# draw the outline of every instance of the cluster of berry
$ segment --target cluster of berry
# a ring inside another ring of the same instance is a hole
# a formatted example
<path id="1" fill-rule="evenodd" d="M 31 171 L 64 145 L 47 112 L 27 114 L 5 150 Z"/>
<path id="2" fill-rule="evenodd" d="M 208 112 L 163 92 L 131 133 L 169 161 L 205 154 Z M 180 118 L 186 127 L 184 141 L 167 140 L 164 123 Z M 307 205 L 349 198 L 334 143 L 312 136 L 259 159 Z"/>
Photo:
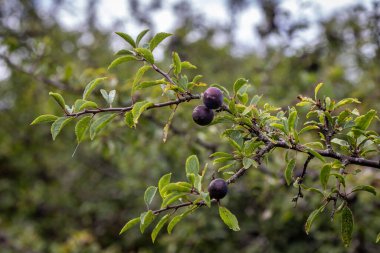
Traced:
<path id="1" fill-rule="evenodd" d="M 198 124 L 199 125 L 203 126 L 207 125 L 211 123 L 214 117 L 214 113 L 212 109 L 216 109 L 220 108 L 223 104 L 223 95 L 221 90 L 217 88 L 213 87 L 209 87 L 204 93 L 203 96 L 203 101 L 204 105 L 200 105 L 196 107 L 193 111 L 192 115 L 194 122 Z"/>

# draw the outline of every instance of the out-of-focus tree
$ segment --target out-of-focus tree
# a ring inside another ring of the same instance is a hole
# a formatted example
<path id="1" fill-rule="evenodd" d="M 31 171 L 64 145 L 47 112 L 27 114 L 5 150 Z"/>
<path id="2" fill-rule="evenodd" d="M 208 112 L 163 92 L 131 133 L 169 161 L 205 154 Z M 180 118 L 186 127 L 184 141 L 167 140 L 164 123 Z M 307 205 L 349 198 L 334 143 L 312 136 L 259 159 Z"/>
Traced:
<path id="1" fill-rule="evenodd" d="M 187 156 L 195 152 L 203 162 L 216 149 L 229 151 L 229 146 L 216 141 L 221 129 L 214 128 L 210 131 L 193 127 L 188 119 L 192 109 L 190 105 L 183 106 L 174 119 L 167 144 L 161 143 L 161 129 L 170 114 L 170 110 L 160 111 L 164 117 L 151 113 L 141 119 L 140 133 L 112 125 L 103 136 L 93 142 L 80 145 L 73 158 L 75 139 L 69 131 L 61 133 L 61 139 L 52 144 L 48 128 L 32 128 L 28 125 L 37 115 L 50 112 L 54 102 L 45 100 L 49 90 L 65 90 L 65 99 L 72 103 L 86 82 L 106 73 L 112 77 L 106 88 L 118 87 L 118 104 L 130 105 L 130 85 L 137 67 L 118 68 L 109 74 L 105 68 L 114 57 L 109 42 L 117 40 L 109 30 L 102 30 L 98 24 L 98 0 L 87 1 L 86 13 L 77 14 L 86 17 L 78 29 L 67 29 L 55 15 L 59 10 L 72 8 L 71 1 L 53 1 L 48 12 L 43 13 L 39 1 L 3 1 L 0 7 L 0 57 L 4 74 L 0 83 L 0 106 L 2 118 L 0 125 L 0 244 L 4 252 L 135 252 L 195 252 L 234 251 L 238 248 L 243 252 L 304 252 L 306 247 L 312 252 L 346 252 L 333 234 L 334 223 L 316 221 L 317 232 L 308 236 L 301 229 L 315 201 L 307 196 L 293 209 L 291 199 L 295 191 L 286 187 L 282 174 L 284 163 L 281 158 L 271 160 L 261 171 L 250 173 L 236 185 L 226 201 L 241 222 L 240 233 L 229 232 L 219 220 L 213 209 L 198 213 L 182 224 L 170 235 L 162 235 L 154 246 L 148 237 L 130 233 L 126 238 L 117 236 L 121 226 L 138 212 L 143 201 L 140 197 L 147 186 L 157 184 L 157 179 L 164 173 L 181 171 Z M 208 24 L 204 16 L 192 7 L 191 1 L 175 1 L 172 8 L 177 20 L 173 38 L 169 41 L 162 64 L 170 62 L 170 51 L 179 51 L 183 60 L 191 60 L 205 77 L 205 83 L 218 83 L 230 88 L 237 77 L 247 77 L 253 85 L 255 94 L 262 94 L 270 101 L 278 106 L 293 105 L 298 94 L 312 95 L 316 83 L 322 81 L 327 84 L 324 91 L 327 95 L 338 97 L 357 97 L 361 100 L 360 109 L 380 109 L 379 96 L 380 70 L 380 5 L 375 0 L 371 6 L 356 5 L 339 10 L 335 16 L 321 18 L 318 22 L 318 39 L 311 44 L 295 47 L 310 23 L 307 19 L 290 19 L 290 14 L 281 9 L 280 1 L 260 1 L 256 4 L 265 17 L 260 25 L 255 28 L 260 37 L 261 52 L 248 51 L 242 56 L 236 56 L 233 49 L 239 46 L 234 39 L 236 19 L 241 11 L 252 3 L 248 1 L 226 1 L 232 18 L 224 25 Z M 378 252 L 374 239 L 380 228 L 378 198 L 358 194 L 353 201 L 353 213 L 367 213 L 371 215 L 357 216 L 352 252 Z M 149 15 L 162 8 L 162 1 L 143 2 L 130 0 L 128 6 L 133 14 L 130 18 L 142 25 L 157 31 Z M 356 183 L 370 184 L 379 187 L 379 176 L 369 171 L 356 178 Z M 211 42 L 221 34 L 228 38 L 222 46 L 216 46 Z M 192 33 L 197 33 L 199 40 L 191 40 Z M 270 42 L 274 38 L 279 42 L 274 45 Z"/>

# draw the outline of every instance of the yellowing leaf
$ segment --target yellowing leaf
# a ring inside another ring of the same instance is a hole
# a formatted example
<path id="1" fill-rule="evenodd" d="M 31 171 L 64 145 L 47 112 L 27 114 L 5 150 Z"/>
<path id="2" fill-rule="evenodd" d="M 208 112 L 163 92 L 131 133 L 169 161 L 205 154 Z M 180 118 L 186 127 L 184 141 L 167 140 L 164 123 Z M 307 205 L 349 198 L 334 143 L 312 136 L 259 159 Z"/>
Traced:
<path id="1" fill-rule="evenodd" d="M 316 86 L 314 94 L 315 96 L 315 100 L 317 100 L 317 96 L 320 89 L 323 85 L 323 83 L 320 83 Z"/>

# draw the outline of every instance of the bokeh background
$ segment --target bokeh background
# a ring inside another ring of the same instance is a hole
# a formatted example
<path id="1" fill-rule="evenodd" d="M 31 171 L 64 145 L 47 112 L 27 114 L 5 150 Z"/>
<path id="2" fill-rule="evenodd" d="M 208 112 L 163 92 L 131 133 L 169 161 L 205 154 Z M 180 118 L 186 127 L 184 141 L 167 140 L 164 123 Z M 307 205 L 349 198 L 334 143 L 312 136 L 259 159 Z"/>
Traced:
<path id="1" fill-rule="evenodd" d="M 380 229 L 380 198 L 365 193 L 356 195 L 351 201 L 356 224 L 352 246 L 344 250 L 339 237 L 339 225 L 337 221 L 330 222 L 328 212 L 317 220 L 310 236 L 305 235 L 303 226 L 308 214 L 319 205 L 319 199 L 307 194 L 295 209 L 290 199 L 296 194 L 294 188 L 286 187 L 281 175 L 284 168 L 284 158 L 280 155 L 273 156 L 261 171 L 251 171 L 231 188 L 230 194 L 223 202 L 239 218 L 241 232 L 231 232 L 219 219 L 216 208 L 204 208 L 178 225 L 170 236 L 163 232 L 156 243 L 152 245 L 149 232 L 141 236 L 137 228 L 120 237 L 118 233 L 127 220 L 136 216 L 144 210 L 143 193 L 147 186 L 156 184 L 161 175 L 172 171 L 177 179 L 184 177 L 184 163 L 187 156 L 197 153 L 202 164 L 209 162 L 209 154 L 216 150 L 229 151 L 228 147 L 219 136 L 224 128 L 217 127 L 201 128 L 193 125 L 190 113 L 196 102 L 183 105 L 178 109 L 167 144 L 162 143 L 162 128 L 170 114 L 168 109 L 148 113 L 143 117 L 137 130 L 131 130 L 120 122 L 108 127 L 96 141 L 83 143 L 72 158 L 76 144 L 72 125 L 64 130 L 53 143 L 48 125 L 33 127 L 28 125 L 37 115 L 60 111 L 48 96 L 49 91 L 63 92 L 67 102 L 72 102 L 80 95 L 87 81 L 100 76 L 109 76 L 111 80 L 105 87 L 118 89 L 117 103 L 124 106 L 130 102 L 129 89 L 137 66 L 125 65 L 108 72 L 107 67 L 116 51 L 127 45 L 112 32 L 123 31 L 135 36 L 143 29 L 149 28 L 153 32 L 169 32 L 175 35 L 160 46 L 156 54 L 163 69 L 168 67 L 172 50 L 178 51 L 182 59 L 190 61 L 199 68 L 188 75 L 201 73 L 206 83 L 217 83 L 230 88 L 236 78 L 245 77 L 252 83 L 251 94 L 263 94 L 263 100 L 284 108 L 295 103 L 297 94 L 312 95 L 316 83 L 323 81 L 326 85 L 321 92 L 339 99 L 345 97 L 358 97 L 363 103 L 359 105 L 361 110 L 372 108 L 380 111 L 380 2 L 371 0 L 318 1 L 296 0 L 212 0 L 208 1 L 194 0 L 122 0 L 118 1 L 98 0 L 79 1 L 57 0 L 0 0 L 0 252 L 105 252 L 109 253 L 130 252 L 361 252 L 379 252 L 380 248 L 375 239 Z M 365 183 L 380 188 L 379 172 L 365 168 L 358 176 L 349 179 L 354 184 Z M 141 96 L 156 99 L 160 94 L 142 93 Z M 315 178 L 320 168 L 314 164 Z"/>

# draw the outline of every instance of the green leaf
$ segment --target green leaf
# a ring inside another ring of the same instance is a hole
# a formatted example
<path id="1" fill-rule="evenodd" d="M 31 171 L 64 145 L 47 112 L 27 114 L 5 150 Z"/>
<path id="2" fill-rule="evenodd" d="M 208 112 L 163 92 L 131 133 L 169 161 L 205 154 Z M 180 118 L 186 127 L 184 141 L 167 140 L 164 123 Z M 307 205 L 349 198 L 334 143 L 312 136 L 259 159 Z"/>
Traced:
<path id="1" fill-rule="evenodd" d="M 311 105 L 311 102 L 309 101 L 300 101 L 302 102 L 298 102 L 296 105 L 296 106 L 303 107 L 309 105 Z"/>
<path id="2" fill-rule="evenodd" d="M 352 103 L 360 103 L 360 101 L 358 99 L 354 98 L 346 98 L 340 101 L 336 104 L 335 103 L 334 109 L 336 109 L 347 104 Z"/>
<path id="3" fill-rule="evenodd" d="M 307 151 L 308 152 L 313 155 L 313 156 L 317 158 L 323 162 L 325 162 L 325 160 L 319 153 L 314 150 L 310 148 L 308 148 Z"/>
<path id="4" fill-rule="evenodd" d="M 314 94 L 315 96 L 315 100 L 317 100 L 317 96 L 320 89 L 323 85 L 323 83 L 320 83 L 316 86 Z"/>
<path id="5" fill-rule="evenodd" d="M 171 178 L 171 174 L 173 173 L 168 173 L 161 177 L 158 183 L 158 186 L 159 192 L 162 198 L 164 195 L 163 193 L 162 190 L 166 185 L 170 183 Z"/>
<path id="6" fill-rule="evenodd" d="M 177 74 L 181 73 L 182 68 L 181 63 L 181 62 L 180 58 L 177 52 L 173 52 L 172 54 L 174 69 L 174 74 L 179 75 Z"/>
<path id="7" fill-rule="evenodd" d="M 53 122 L 58 119 L 58 117 L 54 115 L 47 114 L 45 115 L 41 115 L 39 116 L 35 119 L 33 121 L 30 125 L 34 125 L 36 124 L 49 122 Z"/>
<path id="8" fill-rule="evenodd" d="M 131 36 L 125 33 L 119 32 L 114 32 L 121 37 L 126 41 L 134 48 L 136 47 L 136 43 L 135 42 Z"/>
<path id="9" fill-rule="evenodd" d="M 297 111 L 293 109 L 290 113 L 289 115 L 288 122 L 288 128 L 290 132 L 291 130 L 291 132 L 295 130 L 296 126 L 297 115 Z"/>
<path id="10" fill-rule="evenodd" d="M 105 114 L 96 119 L 91 125 L 90 128 L 90 139 L 93 140 L 98 132 L 100 132 L 111 120 L 115 118 L 117 114 Z"/>
<path id="11" fill-rule="evenodd" d="M 315 142 L 309 142 L 304 144 L 305 146 L 310 148 L 315 147 L 313 148 L 317 147 L 321 149 L 325 148 L 324 147 L 324 146 L 321 142 L 317 141 Z"/>
<path id="12" fill-rule="evenodd" d="M 220 206 L 219 207 L 219 214 L 224 223 L 231 229 L 234 231 L 238 231 L 240 230 L 239 226 L 238 221 L 235 215 L 230 212 L 227 208 Z"/>
<path id="13" fill-rule="evenodd" d="M 235 165 L 235 163 L 231 163 L 229 164 L 228 164 L 219 168 L 218 171 L 219 172 L 221 172 L 230 168 Z"/>
<path id="14" fill-rule="evenodd" d="M 211 207 L 211 200 L 209 194 L 209 192 L 200 192 L 200 194 L 202 198 L 202 199 L 206 204 L 210 209 Z"/>
<path id="15" fill-rule="evenodd" d="M 132 55 L 132 51 L 131 50 L 127 50 L 124 49 L 120 50 L 113 55 L 119 55 L 117 56 L 122 55 Z"/>
<path id="16" fill-rule="evenodd" d="M 80 111 L 81 104 L 82 106 L 86 101 L 82 99 L 77 99 L 74 104 L 74 111 L 76 112 Z"/>
<path id="17" fill-rule="evenodd" d="M 162 228 L 167 222 L 169 220 L 170 214 L 165 214 L 167 215 L 163 216 L 157 224 L 155 228 L 153 230 L 151 236 L 153 244 L 158 234 Z"/>
<path id="18" fill-rule="evenodd" d="M 335 173 L 330 173 L 330 175 L 335 176 L 338 181 L 345 187 L 345 181 L 344 177 L 340 174 L 333 172 Z"/>
<path id="19" fill-rule="evenodd" d="M 350 209 L 346 206 L 342 211 L 341 218 L 341 237 L 345 247 L 347 247 L 349 246 L 351 241 L 354 223 L 353 215 Z"/>
<path id="20" fill-rule="evenodd" d="M 337 121 L 338 125 L 340 125 L 340 126 L 347 121 L 347 118 L 349 119 L 351 118 L 348 118 L 350 116 L 350 112 L 347 110 L 343 111 L 339 114 Z"/>
<path id="21" fill-rule="evenodd" d="M 209 156 L 210 158 L 215 157 L 227 157 L 232 158 L 234 157 L 230 154 L 225 152 L 216 152 L 214 153 Z"/>
<path id="22" fill-rule="evenodd" d="M 130 229 L 138 223 L 140 222 L 140 217 L 139 217 L 132 219 L 126 223 L 119 233 L 119 235 L 120 235 Z"/>
<path id="23" fill-rule="evenodd" d="M 193 173 L 194 175 L 198 175 L 199 173 L 199 161 L 196 155 L 192 155 L 188 157 L 186 161 L 186 173 Z"/>
<path id="24" fill-rule="evenodd" d="M 136 57 L 132 55 L 125 55 L 127 56 L 122 56 L 117 58 L 111 62 L 112 63 L 108 66 L 108 70 L 109 70 L 122 63 L 128 62 L 131 61 L 136 60 Z"/>
<path id="25" fill-rule="evenodd" d="M 213 125 L 223 123 L 235 123 L 235 118 L 233 116 L 226 114 L 217 114 L 214 118 L 214 119 L 210 125 Z"/>
<path id="26" fill-rule="evenodd" d="M 75 118 L 71 117 L 60 117 L 55 120 L 51 126 L 51 130 L 52 138 L 54 141 L 57 135 L 58 135 L 65 125 L 66 125 Z"/>
<path id="27" fill-rule="evenodd" d="M 49 95 L 52 96 L 59 105 L 63 110 L 67 110 L 65 108 L 65 103 L 64 99 L 59 93 L 49 92 Z"/>
<path id="28" fill-rule="evenodd" d="M 181 69 L 197 69 L 197 67 L 189 62 L 190 61 L 183 61 L 181 64 Z"/>
<path id="29" fill-rule="evenodd" d="M 142 56 L 143 56 L 146 61 L 152 64 L 154 64 L 154 57 L 152 53 L 149 49 L 143 48 L 135 48 L 135 51 Z"/>
<path id="30" fill-rule="evenodd" d="M 330 176 L 331 166 L 330 164 L 325 164 L 322 169 L 320 173 L 320 181 L 323 188 L 324 189 L 326 189 L 327 184 Z"/>
<path id="31" fill-rule="evenodd" d="M 92 91 L 99 85 L 101 81 L 103 81 L 107 79 L 107 77 L 102 77 L 104 78 L 97 78 L 91 81 L 86 85 L 83 95 L 83 100 L 87 100 Z"/>
<path id="32" fill-rule="evenodd" d="M 177 223 L 181 221 L 184 216 L 182 215 L 178 215 L 174 217 L 169 223 L 167 228 L 168 234 L 172 234 L 171 233 L 174 227 Z"/>
<path id="33" fill-rule="evenodd" d="M 317 209 L 312 212 L 307 219 L 307 220 L 305 224 L 305 230 L 306 234 L 309 234 L 310 230 L 315 219 L 319 214 L 321 212 L 321 208 Z"/>
<path id="34" fill-rule="evenodd" d="M 234 140 L 230 138 L 228 138 L 229 143 L 239 151 L 242 151 L 242 147 Z"/>
<path id="35" fill-rule="evenodd" d="M 348 148 L 350 146 L 348 142 L 344 140 L 336 138 L 333 138 L 331 141 L 331 142 L 336 144 L 340 146 L 346 147 Z"/>
<path id="36" fill-rule="evenodd" d="M 376 239 L 376 243 L 379 243 L 380 241 L 380 234 L 379 232 Z"/>
<path id="37" fill-rule="evenodd" d="M 149 186 L 146 190 L 144 194 L 144 200 L 148 208 L 151 203 L 157 191 L 157 187 L 153 186 Z"/>
<path id="38" fill-rule="evenodd" d="M 145 29 L 147 30 L 144 30 L 138 34 L 137 38 L 136 39 L 136 46 L 138 46 L 141 40 L 146 34 L 147 33 L 149 32 L 149 29 Z"/>
<path id="39" fill-rule="evenodd" d="M 177 107 L 175 107 L 172 111 L 168 119 L 168 120 L 163 129 L 163 142 L 165 143 L 167 139 L 168 134 L 170 126 L 175 114 Z"/>
<path id="40" fill-rule="evenodd" d="M 233 86 L 234 94 L 236 95 L 241 88 L 249 81 L 243 78 L 240 78 L 236 80 Z"/>
<path id="41" fill-rule="evenodd" d="M 172 35 L 173 34 L 168 33 L 160 32 L 162 33 L 157 33 L 152 39 L 149 44 L 150 50 L 153 52 L 154 49 L 166 38 Z"/>
<path id="42" fill-rule="evenodd" d="M 140 217 L 140 229 L 141 233 L 144 233 L 145 229 L 151 224 L 156 217 L 156 216 L 151 209 L 149 211 L 142 213 Z"/>
<path id="43" fill-rule="evenodd" d="M 376 111 L 374 110 L 370 110 L 370 111 L 366 113 L 366 114 L 356 118 L 355 121 L 355 127 L 359 129 L 364 131 L 365 130 L 368 128 L 371 122 L 376 114 Z"/>
<path id="44" fill-rule="evenodd" d="M 179 182 L 175 183 L 169 183 L 165 186 L 163 187 L 161 191 L 163 196 L 166 196 L 167 193 L 175 191 L 180 192 L 191 192 L 192 186 L 191 184 L 184 182 Z"/>
<path id="45" fill-rule="evenodd" d="M 151 66 L 147 65 L 145 65 L 140 68 L 139 69 L 136 74 L 133 82 L 132 88 L 133 92 L 136 88 L 142 77 L 147 70 L 151 69 Z"/>
<path id="46" fill-rule="evenodd" d="M 301 187 L 308 191 L 317 193 L 322 195 L 323 197 L 324 195 L 324 193 L 319 189 L 311 187 L 310 188 L 302 184 L 301 183 Z"/>
<path id="47" fill-rule="evenodd" d="M 124 120 L 128 127 L 129 126 L 131 128 L 135 127 L 135 125 L 133 121 L 133 115 L 131 111 L 127 112 L 126 111 L 124 118 Z"/>
<path id="48" fill-rule="evenodd" d="M 286 180 L 288 187 L 291 184 L 293 176 L 293 171 L 295 167 L 296 162 L 295 159 L 292 159 L 288 161 L 284 174 L 284 176 Z"/>
<path id="49" fill-rule="evenodd" d="M 218 164 L 219 163 L 223 163 L 231 160 L 235 160 L 234 159 L 233 157 L 222 157 L 214 159 L 213 164 L 214 165 Z"/>
<path id="50" fill-rule="evenodd" d="M 170 235 L 175 225 L 185 217 L 193 212 L 198 208 L 196 206 L 195 208 L 191 208 L 186 211 L 183 213 L 174 217 L 170 222 L 168 225 L 167 230 Z"/>
<path id="51" fill-rule="evenodd" d="M 243 167 L 246 169 L 250 168 L 252 166 L 258 165 L 257 164 L 254 160 L 250 158 L 244 157 L 242 163 L 243 161 Z"/>
<path id="52" fill-rule="evenodd" d="M 376 190 L 373 186 L 369 185 L 359 185 L 355 187 L 354 187 L 352 191 L 352 192 L 361 191 L 366 191 L 372 193 L 374 195 L 376 195 Z"/>
<path id="53" fill-rule="evenodd" d="M 93 108 L 98 108 L 98 106 L 95 102 L 91 101 L 86 101 L 79 107 L 79 111 L 84 110 L 82 109 Z"/>
<path id="54" fill-rule="evenodd" d="M 305 132 L 312 130 L 319 129 L 319 127 L 314 125 L 310 125 L 308 126 L 307 126 L 301 129 L 299 133 L 299 134 L 303 134 Z"/>
<path id="55" fill-rule="evenodd" d="M 136 85 L 135 90 L 138 90 L 151 87 L 154 86 L 162 84 L 165 84 L 166 83 L 165 79 L 161 79 L 159 80 L 147 81 L 139 83 L 140 84 Z"/>
<path id="56" fill-rule="evenodd" d="M 283 124 L 277 123 L 272 123 L 269 125 L 280 130 L 286 134 L 288 133 L 287 130 Z"/>
<path id="57" fill-rule="evenodd" d="M 138 123 L 139 118 L 143 112 L 153 105 L 153 103 L 151 102 L 145 101 L 141 101 L 134 104 L 132 109 L 133 121 L 135 125 Z"/>
<path id="58" fill-rule="evenodd" d="M 204 76 L 202 75 L 197 75 L 193 78 L 192 82 L 194 83 L 198 83 L 198 81 Z"/>
<path id="59" fill-rule="evenodd" d="M 78 144 L 84 139 L 85 134 L 87 131 L 90 124 L 91 118 L 91 116 L 86 116 L 84 117 L 78 121 L 75 127 L 75 132 Z"/>
<path id="60" fill-rule="evenodd" d="M 170 194 L 166 195 L 161 205 L 162 208 L 164 208 L 171 204 L 172 203 L 188 195 L 188 193 L 176 192 L 171 192 Z"/>

